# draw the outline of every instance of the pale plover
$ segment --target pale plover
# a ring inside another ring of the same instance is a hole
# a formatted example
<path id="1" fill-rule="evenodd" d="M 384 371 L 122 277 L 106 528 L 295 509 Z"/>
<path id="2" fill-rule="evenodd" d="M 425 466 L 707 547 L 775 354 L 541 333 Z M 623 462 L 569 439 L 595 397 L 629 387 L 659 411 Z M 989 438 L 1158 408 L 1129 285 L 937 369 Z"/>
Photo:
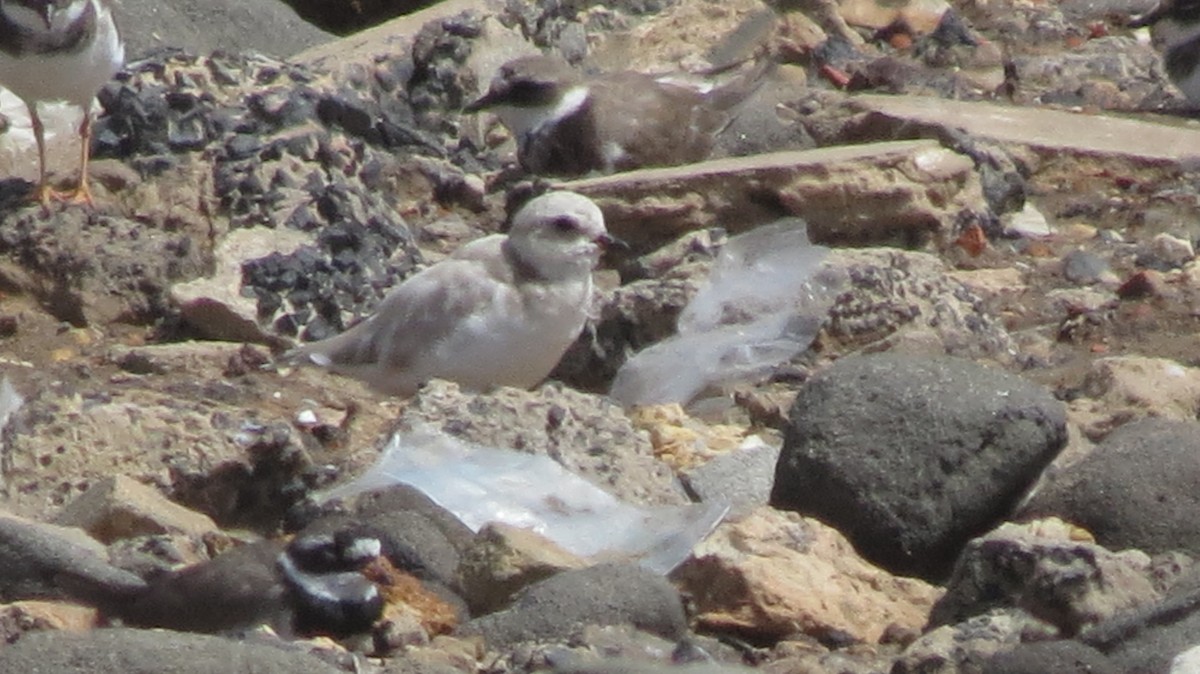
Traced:
<path id="1" fill-rule="evenodd" d="M 395 395 L 412 395 L 421 384 L 433 378 L 449 380 L 479 391 L 496 386 L 533 387 L 546 377 L 584 327 L 592 294 L 592 273 L 605 247 L 616 241 L 607 233 L 601 211 L 591 200 L 578 194 L 557 190 L 532 199 L 515 214 L 508 235 L 492 235 L 469 243 L 447 258 L 413 276 L 389 293 L 373 316 L 335 337 L 299 347 L 285 355 L 285 359 L 307 361 L 361 380 L 380 391 Z"/>

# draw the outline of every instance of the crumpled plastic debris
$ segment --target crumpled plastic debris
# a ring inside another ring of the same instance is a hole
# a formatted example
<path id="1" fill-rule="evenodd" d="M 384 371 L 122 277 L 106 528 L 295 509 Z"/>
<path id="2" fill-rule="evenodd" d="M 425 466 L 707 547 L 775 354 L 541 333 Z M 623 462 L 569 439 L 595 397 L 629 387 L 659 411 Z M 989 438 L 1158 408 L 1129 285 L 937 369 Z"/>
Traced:
<path id="1" fill-rule="evenodd" d="M 798 218 L 787 218 L 730 238 L 719 254 L 707 280 L 679 316 L 677 335 L 639 352 L 622 366 L 615 378 L 609 395 L 627 407 L 656 404 L 686 403 L 709 386 L 724 384 L 760 375 L 806 349 L 817 334 L 833 301 L 848 284 L 844 270 L 821 266 L 829 249 L 809 243 L 805 221 Z"/>
<path id="2" fill-rule="evenodd" d="M 2 433 L 16 413 L 20 410 L 25 401 L 12 384 L 8 376 L 4 375 L 0 380 L 0 433 Z"/>
<path id="3" fill-rule="evenodd" d="M 726 503 L 639 507 L 624 502 L 569 471 L 549 457 L 469 444 L 431 428 L 393 434 L 377 463 L 358 478 L 318 496 L 321 501 L 355 496 L 361 493 L 403 483 L 419 489 L 475 531 L 491 521 L 533 530 L 574 554 L 596 561 L 633 561 L 654 572 L 665 574 L 688 558 L 694 546 L 714 529 L 729 509 Z"/>

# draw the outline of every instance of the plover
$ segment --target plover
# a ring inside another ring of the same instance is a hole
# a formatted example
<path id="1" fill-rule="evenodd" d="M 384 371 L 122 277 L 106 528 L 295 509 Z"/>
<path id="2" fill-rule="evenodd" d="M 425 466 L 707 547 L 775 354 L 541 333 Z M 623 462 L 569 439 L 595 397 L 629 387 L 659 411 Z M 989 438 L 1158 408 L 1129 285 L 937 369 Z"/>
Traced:
<path id="1" fill-rule="evenodd" d="M 1161 52 L 1169 78 L 1192 103 L 1200 103 L 1200 0 L 1161 0 L 1149 12 L 1131 19 L 1128 25 L 1134 27 L 1150 26 L 1154 45 Z"/>
<path id="2" fill-rule="evenodd" d="M 518 159 L 524 169 L 537 175 L 576 176 L 592 173 L 607 174 L 641 167 L 680 164 L 706 159 L 712 150 L 716 135 L 731 122 L 737 107 L 756 89 L 766 71 L 761 65 L 718 86 L 700 85 L 678 78 L 627 71 L 584 77 L 559 57 L 540 55 L 517 58 L 501 66 L 485 94 L 464 108 L 464 112 L 493 111 L 515 136 L 518 146 Z"/>
<path id="3" fill-rule="evenodd" d="M 133 626 L 213 633 L 239 632 L 265 623 L 281 634 L 342 636 L 367 631 L 382 611 L 383 599 L 376 585 L 360 572 L 382 556 L 382 545 L 378 538 L 346 529 L 331 534 L 299 537 L 286 544 L 281 541 L 264 541 L 236 548 L 211 560 L 156 576 L 144 588 L 115 595 L 101 605 L 106 615 Z"/>
<path id="4" fill-rule="evenodd" d="M 43 204 L 60 196 L 72 201 L 92 203 L 87 177 L 91 132 L 91 116 L 93 101 L 99 88 L 119 70 L 124 60 L 124 50 L 108 0 L 0 0 L 0 84 L 22 99 L 28 107 L 37 144 L 39 159 L 39 179 L 32 196 Z M 39 102 L 64 101 L 83 109 L 83 118 L 78 131 L 81 141 L 79 182 L 72 192 L 61 196 L 49 186 L 46 165 L 45 131 L 38 109 Z"/>
<path id="5" fill-rule="evenodd" d="M 530 388 L 543 380 L 583 329 L 592 295 L 592 273 L 605 247 L 617 241 L 607 233 L 601 211 L 590 199 L 572 192 L 554 191 L 534 198 L 516 212 L 508 235 L 491 235 L 465 245 L 450 256 L 404 281 L 383 300 L 376 314 L 335 337 L 299 347 L 285 355 L 285 359 L 311 362 L 337 373 L 360 379 L 381 392 L 406 397 L 431 378 L 450 380 L 477 391 L 499 386 Z"/>

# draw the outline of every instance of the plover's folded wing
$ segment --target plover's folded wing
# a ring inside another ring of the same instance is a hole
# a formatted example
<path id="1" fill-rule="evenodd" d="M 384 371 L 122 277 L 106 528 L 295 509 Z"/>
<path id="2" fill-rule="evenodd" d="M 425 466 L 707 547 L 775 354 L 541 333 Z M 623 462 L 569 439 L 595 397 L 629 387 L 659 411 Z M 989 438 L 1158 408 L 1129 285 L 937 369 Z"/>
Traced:
<path id="1" fill-rule="evenodd" d="M 393 290 L 380 305 L 375 315 L 332 338 L 301 346 L 288 354 L 295 359 L 303 359 L 336 372 L 360 379 L 382 391 L 403 395 L 410 393 L 431 376 L 436 376 L 439 365 L 454 354 L 444 353 L 444 345 L 473 320 L 503 299 L 510 290 L 488 267 L 487 260 L 451 257 L 415 275 Z"/>

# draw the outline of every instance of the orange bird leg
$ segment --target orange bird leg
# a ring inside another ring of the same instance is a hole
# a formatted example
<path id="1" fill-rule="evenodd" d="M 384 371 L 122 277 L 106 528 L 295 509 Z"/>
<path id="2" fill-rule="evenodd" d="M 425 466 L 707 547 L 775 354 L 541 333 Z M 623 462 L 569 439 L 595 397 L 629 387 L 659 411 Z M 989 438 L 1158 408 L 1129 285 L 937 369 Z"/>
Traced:
<path id="1" fill-rule="evenodd" d="M 81 141 L 80 164 L 80 170 L 79 181 L 76 189 L 64 196 L 65 200 L 75 204 L 86 204 L 90 207 L 94 205 L 88 181 L 88 171 L 91 137 L 91 112 L 90 107 L 84 110 L 84 115 L 79 128 L 79 133 Z"/>
<path id="2" fill-rule="evenodd" d="M 48 207 L 50 200 L 60 195 L 49 186 L 46 164 L 45 129 L 36 108 L 36 103 L 26 103 L 30 114 L 32 126 L 37 145 L 39 161 L 39 179 L 29 198 L 41 203 L 44 207 Z"/>

